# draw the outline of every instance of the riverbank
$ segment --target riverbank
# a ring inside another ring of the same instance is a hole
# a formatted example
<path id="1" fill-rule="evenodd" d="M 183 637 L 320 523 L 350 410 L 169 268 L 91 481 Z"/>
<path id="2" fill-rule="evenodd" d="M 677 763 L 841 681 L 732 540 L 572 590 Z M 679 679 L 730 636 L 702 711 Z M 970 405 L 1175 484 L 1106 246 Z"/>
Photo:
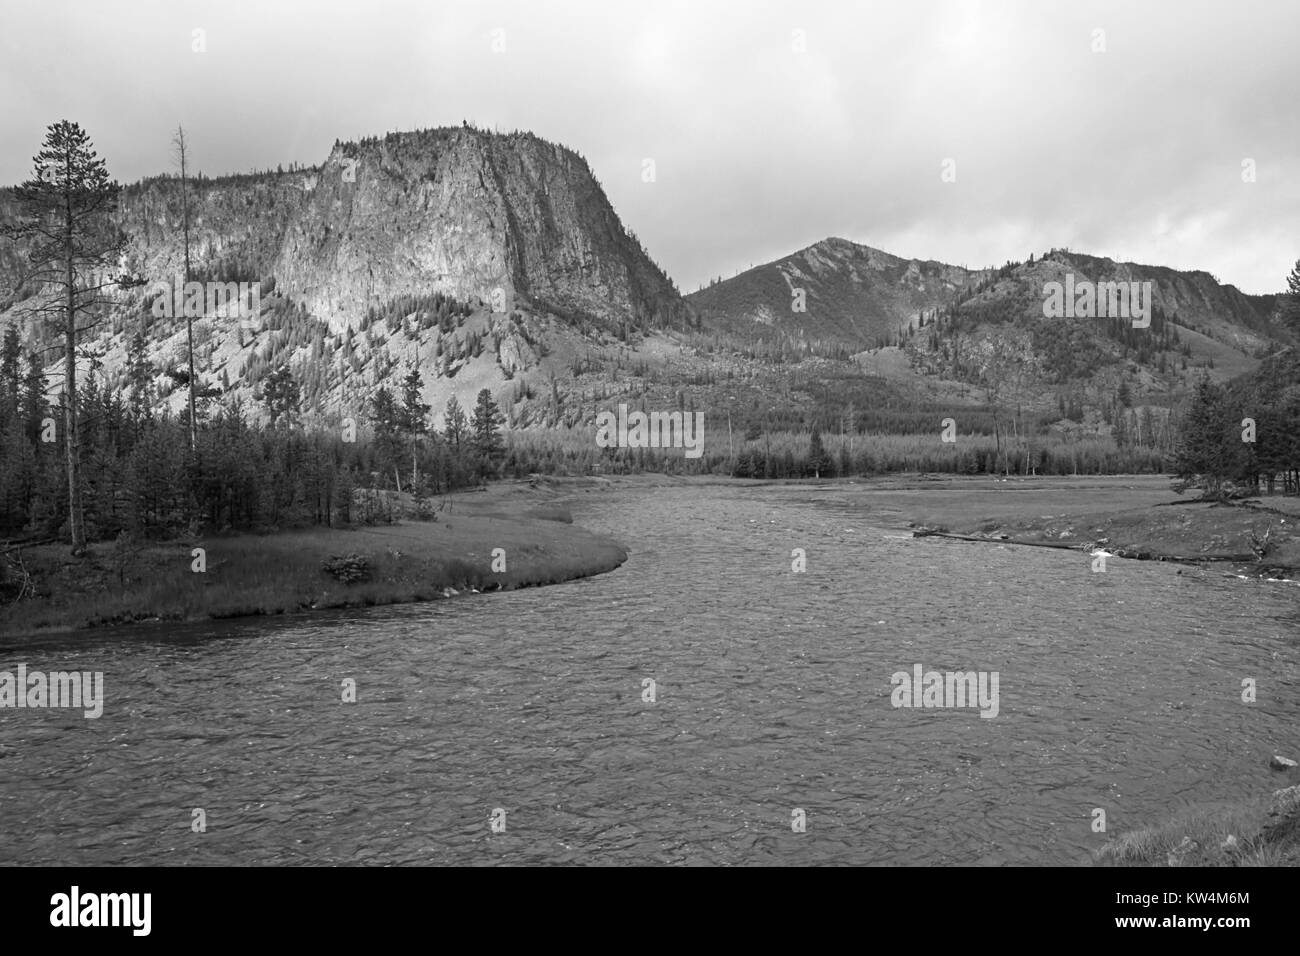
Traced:
<path id="1" fill-rule="evenodd" d="M 934 501 L 916 511 L 916 527 L 1000 543 L 1104 550 L 1110 555 L 1137 559 L 1216 563 L 1233 572 L 1300 578 L 1300 498 L 1276 496 L 1221 503 L 1204 502 L 1171 491 L 1166 479 L 1113 478 L 1069 489 L 1028 479 L 992 501 L 955 503 Z"/>
<path id="2" fill-rule="evenodd" d="M 615 570 L 628 556 L 617 542 L 574 525 L 567 509 L 555 502 L 555 489 L 523 483 L 494 484 L 487 491 L 460 493 L 445 500 L 433 520 L 411 520 L 342 529 L 315 528 L 260 535 L 230 535 L 143 544 L 125 549 L 112 542 L 95 543 L 83 559 L 73 559 L 63 543 L 23 549 L 21 556 L 37 594 L 0 607 L 0 635 L 64 631 L 140 621 L 185 621 L 287 613 L 306 609 L 359 607 L 440 599 L 469 591 L 504 590 L 557 583 Z M 398 514 L 410 503 L 392 495 Z M 196 548 L 204 549 L 201 562 L 193 555 Z"/>
<path id="3" fill-rule="evenodd" d="M 1291 786 L 1246 804 L 1192 809 L 1163 824 L 1127 832 L 1110 841 L 1096 854 L 1095 861 L 1099 866 L 1164 866 L 1173 867 L 1300 866 L 1300 786 Z"/>

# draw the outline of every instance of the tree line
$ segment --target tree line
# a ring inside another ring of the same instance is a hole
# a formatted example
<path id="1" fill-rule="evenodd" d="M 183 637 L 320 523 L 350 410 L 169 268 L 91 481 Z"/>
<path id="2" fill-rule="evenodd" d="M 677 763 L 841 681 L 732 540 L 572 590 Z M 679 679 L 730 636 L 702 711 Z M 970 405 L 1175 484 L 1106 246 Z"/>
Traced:
<path id="1" fill-rule="evenodd" d="M 68 493 L 66 410 L 62 394 L 53 405 L 46 394 L 47 377 L 36 352 L 23 355 L 16 328 L 10 325 L 0 340 L 0 537 L 71 540 L 70 502 L 81 505 L 78 521 L 85 541 L 111 539 L 123 533 L 144 538 L 166 538 L 201 531 L 264 531 L 311 524 L 333 525 L 392 518 L 384 497 L 358 492 L 395 490 L 413 494 L 416 503 L 495 477 L 503 464 L 502 414 L 487 389 L 467 416 L 454 397 L 448 403 L 444 429 L 431 426 L 428 405 L 419 401 L 420 373 L 412 367 L 397 398 L 386 386 L 377 390 L 361 423 L 343 419 L 336 427 L 305 429 L 299 421 L 301 387 L 286 365 L 276 369 L 264 381 L 260 398 L 271 424 L 260 426 L 238 401 L 214 404 L 200 414 L 191 448 L 187 408 L 179 414 L 154 411 L 148 372 L 136 371 L 131 388 L 113 390 L 95 369 L 85 375 L 77 394 L 77 496 Z"/>
<path id="2" fill-rule="evenodd" d="M 1233 491 L 1300 494 L 1300 359 L 1293 348 L 1266 361 L 1258 372 L 1221 386 L 1204 376 L 1198 383 L 1183 424 L 1172 471 L 1187 486 L 1200 486 L 1207 497 L 1222 497 Z"/>

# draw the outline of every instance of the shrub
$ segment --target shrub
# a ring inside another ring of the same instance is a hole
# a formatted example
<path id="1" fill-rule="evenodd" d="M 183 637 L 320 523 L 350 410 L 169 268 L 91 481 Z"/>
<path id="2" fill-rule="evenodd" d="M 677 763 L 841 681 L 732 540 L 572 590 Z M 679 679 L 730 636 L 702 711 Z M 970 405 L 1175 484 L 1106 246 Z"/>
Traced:
<path id="1" fill-rule="evenodd" d="M 368 580 L 370 576 L 370 566 L 367 559 L 354 553 L 342 556 L 333 555 L 322 564 L 322 570 L 330 574 L 342 583 L 349 584 L 361 582 Z"/>

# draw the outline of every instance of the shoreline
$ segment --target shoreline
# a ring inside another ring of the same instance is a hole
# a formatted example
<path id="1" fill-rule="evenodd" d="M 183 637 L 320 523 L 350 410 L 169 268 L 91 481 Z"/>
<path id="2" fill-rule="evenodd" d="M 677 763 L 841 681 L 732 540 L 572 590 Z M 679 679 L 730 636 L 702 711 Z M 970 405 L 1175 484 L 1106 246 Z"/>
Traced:
<path id="1" fill-rule="evenodd" d="M 646 475 L 543 476 L 502 482 L 437 500 L 432 520 L 397 519 L 390 523 L 145 542 L 123 554 L 114 542 L 97 542 L 79 563 L 68 556 L 64 543 L 25 547 L 21 555 L 37 584 L 39 597 L 0 606 L 0 639 L 96 631 L 124 624 L 204 621 L 440 600 L 467 592 L 487 592 L 562 583 L 613 571 L 627 561 L 627 550 L 615 540 L 574 525 L 566 504 L 592 494 L 680 487 L 781 487 L 816 494 L 839 494 L 880 512 L 879 517 L 919 537 L 940 536 L 980 543 L 1105 551 L 1108 556 L 1198 564 L 1233 564 L 1238 574 L 1285 573 L 1294 580 L 1300 567 L 1300 498 L 1275 496 L 1223 504 L 1177 496 L 1164 476 L 1058 476 L 1005 478 L 914 473 L 823 480 L 739 479 L 723 476 Z M 351 554 L 365 560 L 366 580 L 344 583 L 321 569 L 326 560 Z M 387 492 L 396 514 L 414 514 L 410 497 Z M 504 549 L 507 571 L 493 572 L 493 549 Z M 194 571 L 193 548 L 204 548 L 205 569 Z"/>
<path id="2" fill-rule="evenodd" d="M 429 520 L 394 519 L 393 523 L 296 529 L 265 534 L 220 535 L 142 543 L 124 549 L 114 542 L 96 542 L 79 561 L 70 557 L 65 542 L 24 548 L 21 555 L 39 596 L 0 606 L 0 641 L 66 634 L 106 634 L 119 625 L 197 622 L 443 600 L 468 593 L 485 593 L 562 583 L 613 571 L 627 561 L 627 550 L 615 540 L 573 524 L 568 510 L 555 502 L 555 490 L 523 483 L 452 495 Z M 393 496 L 395 505 L 405 510 L 405 503 Z"/>
<path id="3" fill-rule="evenodd" d="M 1118 834 L 1093 853 L 1092 865 L 1098 867 L 1198 867 L 1227 868 L 1243 866 L 1300 867 L 1300 785 L 1292 785 L 1285 775 L 1281 775 L 1281 787 L 1236 803 L 1216 803 L 1188 807 L 1162 823 L 1136 827 Z"/>
<path id="4" fill-rule="evenodd" d="M 1011 515 L 965 522 L 956 527 L 919 527 L 912 532 L 917 537 L 935 536 L 984 543 L 1064 549 L 1131 560 L 1171 562 L 1196 566 L 1214 564 L 1234 566 L 1237 573 L 1291 581 L 1300 575 L 1300 498 L 1252 499 L 1224 502 L 1184 499 L 1111 510 L 1038 515 Z"/>

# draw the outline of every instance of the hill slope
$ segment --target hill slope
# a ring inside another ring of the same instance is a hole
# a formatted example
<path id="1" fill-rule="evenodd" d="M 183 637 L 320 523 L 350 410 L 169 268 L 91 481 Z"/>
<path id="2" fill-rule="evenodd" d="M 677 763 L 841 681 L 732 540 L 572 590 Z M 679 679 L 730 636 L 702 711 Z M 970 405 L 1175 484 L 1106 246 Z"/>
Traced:
<path id="1" fill-rule="evenodd" d="M 843 239 L 829 238 L 785 257 L 710 286 L 687 297 L 706 329 L 759 339 L 784 337 L 796 342 L 835 342 L 863 349 L 895 335 L 900 328 L 915 323 L 920 313 L 943 305 L 985 273 L 932 261 L 908 260 Z M 803 311 L 796 311 L 797 291 L 803 291 Z"/>

